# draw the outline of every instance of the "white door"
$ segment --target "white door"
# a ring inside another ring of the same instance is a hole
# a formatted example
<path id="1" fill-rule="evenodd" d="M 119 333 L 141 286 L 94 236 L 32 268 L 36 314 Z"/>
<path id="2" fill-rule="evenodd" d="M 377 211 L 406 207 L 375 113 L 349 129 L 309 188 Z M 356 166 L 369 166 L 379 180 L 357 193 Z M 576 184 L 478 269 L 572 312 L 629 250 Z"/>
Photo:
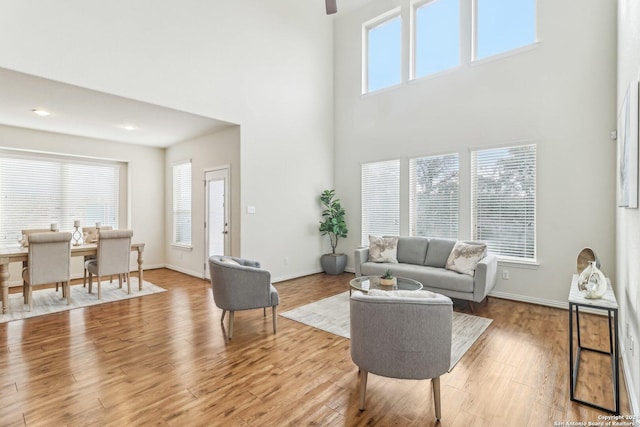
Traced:
<path id="1" fill-rule="evenodd" d="M 207 279 L 210 279 L 208 259 L 211 255 L 230 255 L 230 250 L 229 197 L 229 168 L 223 168 L 205 172 L 205 240 L 205 269 L 204 274 Z"/>

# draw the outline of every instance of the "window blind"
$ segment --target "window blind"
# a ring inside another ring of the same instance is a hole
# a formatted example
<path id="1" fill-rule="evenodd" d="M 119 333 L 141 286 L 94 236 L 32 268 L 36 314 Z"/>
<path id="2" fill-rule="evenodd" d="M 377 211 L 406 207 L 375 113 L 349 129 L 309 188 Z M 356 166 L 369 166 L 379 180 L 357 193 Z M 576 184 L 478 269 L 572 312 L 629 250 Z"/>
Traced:
<path id="1" fill-rule="evenodd" d="M 361 243 L 366 246 L 368 242 L 368 235 L 399 235 L 400 230 L 399 226 L 400 182 L 400 160 L 390 160 L 379 162 L 362 164 L 361 169 L 361 221 Z"/>
<path id="2" fill-rule="evenodd" d="M 434 237 L 454 239 L 458 238 L 459 208 L 459 158 L 458 153 L 410 159 L 409 163 L 410 207 L 410 233 L 414 236 Z"/>
<path id="3" fill-rule="evenodd" d="M 189 161 L 173 165 L 173 243 L 183 245 L 191 245 L 191 196 L 192 192 L 191 179 L 191 162 Z"/>
<path id="4" fill-rule="evenodd" d="M 472 238 L 486 242 L 489 250 L 503 258 L 511 258 L 521 260 L 535 261 L 536 255 L 536 145 L 531 145 L 513 147 L 473 151 L 471 160 L 472 172 Z"/>
<path id="5" fill-rule="evenodd" d="M 0 245 L 16 245 L 22 229 L 37 228 L 49 228 L 54 222 L 62 231 L 72 231 L 74 220 L 80 220 L 83 226 L 93 226 L 97 222 L 117 228 L 119 207 L 119 178 L 121 163 L 93 161 L 88 159 L 71 158 L 33 154 L 20 154 L 0 152 Z"/>

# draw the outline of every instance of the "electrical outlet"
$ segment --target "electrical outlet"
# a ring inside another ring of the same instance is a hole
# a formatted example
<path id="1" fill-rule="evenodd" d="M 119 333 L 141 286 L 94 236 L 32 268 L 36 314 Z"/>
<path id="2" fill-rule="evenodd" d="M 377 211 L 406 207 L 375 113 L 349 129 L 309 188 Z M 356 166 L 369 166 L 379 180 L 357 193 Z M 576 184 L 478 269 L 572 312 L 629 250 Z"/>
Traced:
<path id="1" fill-rule="evenodd" d="M 634 357 L 634 342 L 633 337 L 630 337 L 629 340 L 629 351 L 632 357 L 633 355 Z"/>
<path id="2" fill-rule="evenodd" d="M 502 279 L 505 280 L 509 280 L 510 278 L 509 271 L 505 269 L 503 269 L 502 272 Z"/>

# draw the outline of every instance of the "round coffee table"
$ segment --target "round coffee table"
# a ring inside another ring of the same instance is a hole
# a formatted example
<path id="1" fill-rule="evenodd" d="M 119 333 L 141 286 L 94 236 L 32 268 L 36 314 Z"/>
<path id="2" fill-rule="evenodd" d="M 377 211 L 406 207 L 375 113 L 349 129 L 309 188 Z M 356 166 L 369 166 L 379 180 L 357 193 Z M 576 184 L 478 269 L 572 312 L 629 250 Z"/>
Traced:
<path id="1" fill-rule="evenodd" d="M 380 276 L 361 276 L 355 278 L 350 281 L 350 292 L 355 289 L 365 292 L 371 289 L 390 290 L 405 290 L 416 291 L 422 289 L 423 285 L 419 282 L 415 280 L 407 278 L 397 277 L 397 284 L 390 286 L 380 285 Z"/>

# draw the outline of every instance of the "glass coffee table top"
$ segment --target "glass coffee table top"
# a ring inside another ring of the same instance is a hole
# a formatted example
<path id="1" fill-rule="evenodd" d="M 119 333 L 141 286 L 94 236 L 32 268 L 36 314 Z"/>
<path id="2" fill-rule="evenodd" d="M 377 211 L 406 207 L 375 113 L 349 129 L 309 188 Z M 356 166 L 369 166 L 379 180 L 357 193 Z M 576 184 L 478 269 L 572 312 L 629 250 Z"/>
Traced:
<path id="1" fill-rule="evenodd" d="M 395 285 L 388 286 L 384 285 L 380 285 L 380 276 L 361 276 L 355 278 L 350 281 L 350 290 L 354 289 L 366 292 L 371 289 L 390 290 L 409 290 L 414 291 L 422 289 L 423 285 L 418 281 L 408 278 L 396 277 L 397 281 Z"/>

